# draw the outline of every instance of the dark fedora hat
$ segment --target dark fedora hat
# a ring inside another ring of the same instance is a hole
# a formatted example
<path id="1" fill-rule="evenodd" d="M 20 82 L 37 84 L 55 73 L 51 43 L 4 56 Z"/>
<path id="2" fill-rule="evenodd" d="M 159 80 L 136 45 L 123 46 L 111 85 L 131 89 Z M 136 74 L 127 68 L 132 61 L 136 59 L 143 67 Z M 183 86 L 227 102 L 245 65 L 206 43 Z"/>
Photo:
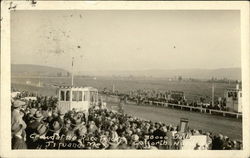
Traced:
<path id="1" fill-rule="evenodd" d="M 58 121 L 54 121 L 50 130 L 50 131 L 55 132 L 59 131 L 60 129 L 61 131 L 62 126 Z"/>

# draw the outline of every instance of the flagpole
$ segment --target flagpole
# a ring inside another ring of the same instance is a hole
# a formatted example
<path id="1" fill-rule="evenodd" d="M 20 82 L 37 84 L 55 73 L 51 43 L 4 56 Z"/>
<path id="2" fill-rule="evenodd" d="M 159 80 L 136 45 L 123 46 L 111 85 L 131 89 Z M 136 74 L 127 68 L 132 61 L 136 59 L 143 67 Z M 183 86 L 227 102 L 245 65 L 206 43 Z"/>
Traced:
<path id="1" fill-rule="evenodd" d="M 71 86 L 73 86 L 74 78 L 74 68 L 73 70 L 74 62 L 73 64 L 74 60 L 74 57 L 72 57 L 72 71 L 71 75 L 72 73 L 71 80 Z"/>
<path id="2" fill-rule="evenodd" d="M 214 81 L 212 84 L 212 107 L 214 107 Z"/>

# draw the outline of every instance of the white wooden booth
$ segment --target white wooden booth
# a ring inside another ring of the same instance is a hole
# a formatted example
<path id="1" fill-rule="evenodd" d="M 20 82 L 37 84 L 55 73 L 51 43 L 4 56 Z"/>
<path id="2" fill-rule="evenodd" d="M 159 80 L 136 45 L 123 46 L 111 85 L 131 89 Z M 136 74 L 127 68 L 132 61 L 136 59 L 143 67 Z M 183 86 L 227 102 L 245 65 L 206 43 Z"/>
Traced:
<path id="1" fill-rule="evenodd" d="M 62 111 L 66 112 L 73 109 L 73 108 L 77 110 L 78 111 L 84 111 L 87 113 L 89 108 L 93 106 L 98 104 L 98 90 L 92 87 L 81 87 L 67 86 L 63 86 L 65 87 L 60 87 L 58 91 L 58 97 L 59 101 L 58 102 L 58 109 Z"/>
<path id="2" fill-rule="evenodd" d="M 225 95 L 224 93 L 226 100 L 226 107 L 228 107 L 229 111 L 238 112 L 242 112 L 242 91 L 239 87 L 238 83 L 236 86 L 236 88 L 230 88 L 229 90 L 229 88 L 225 90 Z"/>

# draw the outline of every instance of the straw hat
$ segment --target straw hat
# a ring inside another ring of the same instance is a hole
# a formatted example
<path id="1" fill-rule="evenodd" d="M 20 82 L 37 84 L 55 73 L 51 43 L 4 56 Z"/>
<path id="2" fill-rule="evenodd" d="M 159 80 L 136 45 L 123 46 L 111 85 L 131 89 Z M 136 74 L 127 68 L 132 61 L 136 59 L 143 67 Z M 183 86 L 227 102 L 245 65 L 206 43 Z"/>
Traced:
<path id="1" fill-rule="evenodd" d="M 25 105 L 25 102 L 19 100 L 15 100 L 17 101 L 14 101 L 13 106 L 15 108 L 17 108 L 21 106 Z"/>
<path id="2" fill-rule="evenodd" d="M 37 120 L 38 119 L 44 118 L 43 117 L 43 116 L 41 112 L 40 111 L 36 111 L 33 117 L 33 118 Z"/>
<path id="3" fill-rule="evenodd" d="M 65 115 L 67 113 L 63 110 L 59 110 L 58 113 L 59 116 Z"/>
<path id="4" fill-rule="evenodd" d="M 45 134 L 48 130 L 48 129 L 45 124 L 40 124 L 37 129 L 37 134 L 41 135 Z"/>
<path id="5" fill-rule="evenodd" d="M 87 129 L 85 125 L 80 125 L 77 131 L 78 135 L 83 135 L 87 133 Z"/>
<path id="6" fill-rule="evenodd" d="M 35 108 L 31 108 L 30 111 L 30 112 L 33 116 L 36 112 L 38 110 Z"/>
<path id="7" fill-rule="evenodd" d="M 139 140 L 139 136 L 136 134 L 134 134 L 131 136 L 133 141 L 138 141 Z"/>

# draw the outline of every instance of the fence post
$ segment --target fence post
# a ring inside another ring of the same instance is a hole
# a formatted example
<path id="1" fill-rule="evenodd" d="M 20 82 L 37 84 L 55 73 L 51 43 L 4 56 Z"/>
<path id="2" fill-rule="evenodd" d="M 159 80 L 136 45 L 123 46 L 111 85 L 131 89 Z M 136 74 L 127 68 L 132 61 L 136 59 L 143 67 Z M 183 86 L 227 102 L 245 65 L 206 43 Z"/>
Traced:
<path id="1" fill-rule="evenodd" d="M 165 107 L 168 107 L 168 103 L 165 103 Z"/>

